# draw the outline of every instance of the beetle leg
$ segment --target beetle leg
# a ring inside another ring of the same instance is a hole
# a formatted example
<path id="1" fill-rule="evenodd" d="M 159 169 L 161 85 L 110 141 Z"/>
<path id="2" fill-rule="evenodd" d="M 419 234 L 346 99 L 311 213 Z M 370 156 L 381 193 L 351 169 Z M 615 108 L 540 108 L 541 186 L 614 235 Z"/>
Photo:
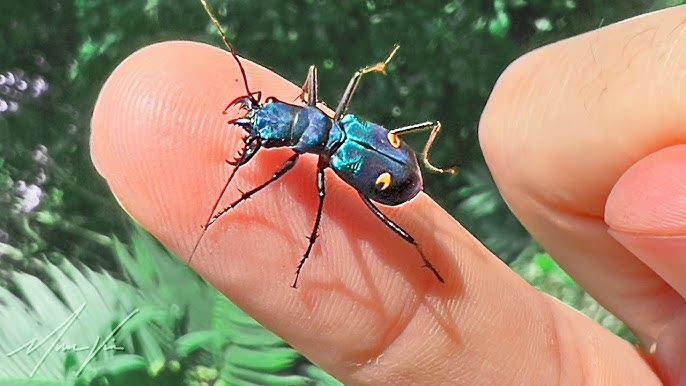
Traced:
<path id="1" fill-rule="evenodd" d="M 317 183 L 319 199 L 319 203 L 315 221 L 311 234 L 308 238 L 309 242 L 308 246 L 297 268 L 295 280 L 291 286 L 293 288 L 297 288 L 297 284 L 300 272 L 306 260 L 308 259 L 317 238 L 323 211 L 323 207 L 325 196 L 325 171 L 327 164 L 321 155 L 319 158 L 317 169 Z"/>
<path id="2" fill-rule="evenodd" d="M 225 193 L 230 183 L 240 167 L 249 161 L 260 148 L 260 142 L 254 137 L 250 137 L 245 139 L 245 147 L 239 151 L 238 159 L 229 161 L 228 159 L 226 162 L 235 167 L 231 170 L 230 174 L 215 201 L 212 207 L 207 219 L 203 225 L 201 226 L 203 230 L 200 236 L 196 242 L 192 250 L 187 263 L 190 265 L 192 259 L 210 224 L 214 222 L 213 215 L 218 206 L 221 199 Z"/>
<path id="3" fill-rule="evenodd" d="M 311 65 L 309 68 L 307 77 L 303 85 L 301 94 L 295 99 L 300 99 L 301 101 L 306 102 L 308 106 L 315 106 L 318 102 L 318 83 L 317 68 L 315 65 Z"/>
<path id="4" fill-rule="evenodd" d="M 366 74 L 374 72 L 379 72 L 385 74 L 387 66 L 390 61 L 394 56 L 400 47 L 398 44 L 395 44 L 392 50 L 386 59 L 382 62 L 362 68 L 355 72 L 350 80 L 341 100 L 337 108 L 334 116 L 334 120 L 339 120 L 346 112 L 350 103 L 353 94 L 356 89 L 361 77 Z"/>
<path id="5" fill-rule="evenodd" d="M 215 211 L 220 201 L 227 189 L 233 177 L 241 166 L 245 164 L 246 159 L 250 159 L 259 148 L 259 145 L 253 147 L 249 142 L 246 147 L 246 151 L 242 153 L 242 155 L 231 172 L 229 177 L 213 206 L 208 219 L 202 227 L 203 231 L 194 246 L 188 260 L 189 265 L 197 249 L 205 234 L 206 230 L 224 214 L 267 186 L 280 178 L 293 168 L 300 154 L 295 152 L 273 175 L 270 179 L 251 190 L 242 193 L 240 198 L 215 214 Z"/>
<path id="6" fill-rule="evenodd" d="M 389 228 L 409 243 L 415 246 L 421 257 L 425 265 L 424 266 L 430 269 L 440 282 L 444 283 L 445 281 L 431 263 L 425 256 L 415 239 L 408 233 L 384 214 L 372 203 L 370 199 L 360 195 L 363 201 L 372 212 Z"/>
<path id="7" fill-rule="evenodd" d="M 422 153 L 422 158 L 423 162 L 427 168 L 435 172 L 456 174 L 458 170 L 456 167 L 446 168 L 435 167 L 429 160 L 428 156 L 437 135 L 441 128 L 441 123 L 438 121 L 429 121 L 421 123 L 415 124 L 395 129 L 389 131 L 388 136 L 391 143 L 400 143 L 397 140 L 397 136 L 409 133 L 428 130 L 432 130 Z"/>
<path id="8" fill-rule="evenodd" d="M 272 176 L 272 177 L 263 183 L 252 189 L 242 193 L 241 197 L 229 205 L 212 216 L 210 220 L 204 228 L 206 229 L 220 218 L 224 214 L 230 210 L 233 209 L 241 203 L 245 201 L 258 192 L 285 175 L 289 171 L 293 168 L 300 154 L 295 152 Z M 239 166 L 243 164 L 239 164 Z"/>

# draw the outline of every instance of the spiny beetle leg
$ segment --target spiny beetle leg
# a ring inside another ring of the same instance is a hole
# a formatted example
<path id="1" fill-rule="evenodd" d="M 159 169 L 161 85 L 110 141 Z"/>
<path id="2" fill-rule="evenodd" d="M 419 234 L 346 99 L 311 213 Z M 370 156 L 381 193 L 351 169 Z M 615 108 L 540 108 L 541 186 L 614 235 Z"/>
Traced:
<path id="1" fill-rule="evenodd" d="M 214 203 L 205 224 L 201 226 L 203 230 L 200 236 L 196 242 L 191 252 L 188 262 L 189 265 L 207 230 L 218 218 L 228 211 L 249 198 L 260 190 L 281 177 L 294 166 L 299 154 L 295 153 L 280 167 L 268 181 L 247 192 L 241 192 L 241 198 L 214 215 L 215 211 L 218 206 L 221 199 L 225 193 L 231 181 L 237 172 L 239 168 L 247 162 L 246 157 L 248 161 L 259 148 L 259 144 L 251 154 L 246 155 L 247 151 L 242 153 L 241 159 L 237 161 L 220 193 Z M 247 145 L 251 145 L 250 141 Z M 231 165 L 232 163 L 227 161 Z"/>
<path id="2" fill-rule="evenodd" d="M 384 214 L 367 198 L 361 195 L 360 196 L 363 201 L 372 212 L 389 228 L 409 243 L 415 246 L 421 257 L 424 263 L 426 268 L 429 268 L 441 283 L 445 283 L 445 281 L 431 263 L 425 256 L 415 239 L 408 233 Z"/>
<path id="3" fill-rule="evenodd" d="M 338 120 L 345 114 L 347 110 L 353 95 L 362 76 L 372 72 L 380 72 L 385 74 L 386 68 L 388 64 L 392 59 L 400 47 L 397 43 L 384 61 L 360 69 L 353 74 L 337 108 L 333 119 Z"/>
<path id="4" fill-rule="evenodd" d="M 442 127 L 440 121 L 429 121 L 415 124 L 394 129 L 389 131 L 388 136 L 391 143 L 395 142 L 393 136 L 398 137 L 402 135 L 420 131 L 431 130 L 429 138 L 427 141 L 422 154 L 422 159 L 425 166 L 429 169 L 435 172 L 442 173 L 456 174 L 458 170 L 456 167 L 442 168 L 435 166 L 430 162 L 428 156 L 437 135 Z"/>
<path id="5" fill-rule="evenodd" d="M 206 221 L 201 227 L 203 230 L 200 236 L 196 242 L 191 252 L 188 262 L 189 266 L 198 247 L 204 236 L 207 229 L 212 222 L 214 222 L 213 215 L 232 180 L 242 165 L 249 161 L 260 147 L 260 143 L 251 137 L 247 137 L 245 140 L 245 148 L 238 150 L 238 157 L 232 161 L 230 160 L 225 160 L 227 164 L 234 166 L 229 175 L 222 189 L 216 199 Z"/>
<path id="6" fill-rule="evenodd" d="M 297 288 L 297 284 L 300 272 L 306 260 L 308 259 L 317 238 L 323 211 L 323 206 L 326 192 L 325 191 L 325 170 L 327 166 L 327 163 L 321 155 L 318 160 L 317 173 L 317 182 L 319 201 L 315 222 L 310 237 L 308 238 L 309 242 L 308 246 L 297 268 L 295 279 L 291 287 L 293 288 Z"/>
<path id="7" fill-rule="evenodd" d="M 217 207 L 221 199 L 225 193 L 234 175 L 237 173 L 238 165 L 230 163 L 227 159 L 227 163 L 235 166 L 231 172 L 213 205 L 211 210 L 205 223 L 201 226 L 202 232 L 200 236 L 195 243 L 188 260 L 188 265 L 190 265 L 195 253 L 201 242 L 204 236 L 208 226 Z"/>
<path id="8" fill-rule="evenodd" d="M 308 106 L 315 106 L 318 102 L 318 83 L 317 68 L 315 65 L 311 65 L 300 95 L 297 99 L 299 99 L 307 103 Z M 305 96 L 308 96 L 306 101 Z"/>
<path id="9" fill-rule="evenodd" d="M 240 198 L 229 205 L 212 216 L 206 227 L 207 228 L 219 219 L 224 214 L 249 198 L 280 178 L 293 168 L 300 154 L 295 152 L 291 157 L 289 157 L 283 165 L 273 174 L 271 178 L 254 188 L 242 194 Z"/>

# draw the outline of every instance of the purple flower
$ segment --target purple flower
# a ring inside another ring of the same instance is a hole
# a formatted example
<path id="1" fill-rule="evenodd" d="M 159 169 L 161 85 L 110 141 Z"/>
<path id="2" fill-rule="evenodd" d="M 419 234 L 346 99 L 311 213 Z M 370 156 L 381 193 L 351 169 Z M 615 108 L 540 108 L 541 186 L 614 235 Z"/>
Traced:
<path id="1" fill-rule="evenodd" d="M 28 185 L 23 181 L 19 180 L 16 185 L 15 189 L 21 199 L 15 208 L 21 213 L 31 213 L 40 204 L 40 200 L 42 195 L 42 190 L 39 186 L 32 184 Z"/>

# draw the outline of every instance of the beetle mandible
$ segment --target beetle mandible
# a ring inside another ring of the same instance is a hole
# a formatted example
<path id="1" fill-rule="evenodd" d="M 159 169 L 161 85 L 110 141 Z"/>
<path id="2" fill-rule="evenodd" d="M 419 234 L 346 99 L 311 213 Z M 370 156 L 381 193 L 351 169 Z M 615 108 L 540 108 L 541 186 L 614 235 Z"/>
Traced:
<path id="1" fill-rule="evenodd" d="M 237 158 L 229 163 L 234 166 L 220 195 L 216 201 L 188 260 L 189 264 L 207 229 L 224 214 L 283 176 L 294 167 L 300 155 L 307 153 L 318 155 L 317 172 L 318 208 L 307 248 L 297 267 L 295 279 L 291 286 L 296 289 L 300 273 L 314 246 L 322 217 L 325 195 L 325 169 L 330 168 L 345 182 L 354 188 L 371 212 L 394 232 L 417 249 L 426 267 L 430 269 L 440 282 L 445 281 L 424 254 L 416 240 L 407 232 L 380 211 L 374 202 L 391 206 L 400 205 L 414 198 L 424 187 L 416 155 L 412 149 L 400 139 L 400 135 L 418 131 L 431 130 L 430 135 L 422 154 L 423 163 L 432 171 L 456 174 L 457 168 L 438 168 L 430 163 L 428 154 L 441 127 L 439 121 L 429 121 L 391 130 L 346 113 L 354 93 L 362 76 L 374 72 L 385 73 L 388 64 L 399 48 L 397 43 L 384 61 L 360 69 L 353 74 L 332 118 L 319 108 L 317 70 L 315 65 L 310 66 L 306 80 L 302 88 L 301 98 L 305 106 L 282 102 L 273 97 L 268 97 L 263 104 L 261 92 L 250 92 L 246 74 L 235 51 L 206 0 L 200 0 L 239 68 L 245 85 L 246 94 L 230 102 L 224 112 L 235 105 L 248 112 L 244 117 L 233 119 L 227 123 L 240 126 L 248 134 L 244 138 L 245 147 L 240 151 Z M 241 197 L 223 209 L 215 213 L 220 200 L 233 177 L 242 166 L 249 162 L 260 148 L 289 147 L 293 153 L 271 178 L 250 190 L 242 193 Z"/>

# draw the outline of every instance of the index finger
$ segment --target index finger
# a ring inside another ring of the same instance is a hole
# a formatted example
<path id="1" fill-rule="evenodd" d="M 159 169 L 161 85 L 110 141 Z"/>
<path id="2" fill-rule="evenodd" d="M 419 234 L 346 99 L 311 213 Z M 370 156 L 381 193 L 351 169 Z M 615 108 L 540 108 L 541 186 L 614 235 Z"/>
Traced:
<path id="1" fill-rule="evenodd" d="M 317 208 L 316 156 L 303 155 L 291 172 L 210 226 L 193 260 L 192 267 L 256 319 L 335 374 L 376 373 L 380 370 L 356 367 L 385 351 L 391 340 L 408 335 L 423 341 L 413 347 L 403 345 L 397 352 L 398 360 L 409 362 L 393 371 L 404 373 L 422 372 L 412 355 L 399 355 L 403 350 L 423 351 L 450 347 L 443 332 L 429 336 L 412 332 L 436 323 L 432 309 L 440 303 L 435 296 L 459 293 L 463 285 L 454 261 L 433 244 L 433 235 L 455 221 L 423 194 L 400 208 L 384 208 L 384 212 L 416 238 L 449 284 L 440 284 L 428 269 L 424 269 L 417 250 L 383 225 L 361 202 L 357 192 L 327 171 L 327 189 L 321 228 L 311 258 L 303 270 L 298 291 L 290 288 L 296 267 L 305 250 Z M 124 208 L 140 223 L 180 257 L 186 261 L 232 167 L 226 163 L 243 145 L 241 128 L 226 123 L 232 117 L 221 114 L 228 103 L 246 92 L 234 59 L 223 50 L 192 42 L 170 42 L 147 47 L 132 55 L 115 70 L 103 88 L 93 113 L 91 147 L 93 161 Z M 219 208 L 240 196 L 240 190 L 247 190 L 267 180 L 293 152 L 287 149 L 267 149 L 261 151 L 235 175 Z M 262 91 L 263 100 L 270 95 L 289 102 L 298 100 L 301 89 L 258 65 L 242 60 L 252 91 Z M 484 249 L 472 239 L 472 248 Z"/>
<path id="2" fill-rule="evenodd" d="M 329 173 L 322 225 L 312 257 L 302 273 L 299 290 L 290 288 L 296 266 L 306 248 L 318 202 L 314 156 L 303 155 L 293 171 L 217 221 L 207 233 L 193 261 L 193 268 L 262 324 L 285 339 L 308 358 L 347 383 L 384 384 L 439 384 L 451 380 L 492 384 L 507 378 L 515 383 L 549 383 L 564 377 L 576 378 L 580 372 L 568 369 L 566 363 L 602 363 L 594 367 L 597 376 L 612 380 L 627 377 L 654 381 L 654 375 L 631 347 L 587 319 L 540 294 L 515 275 L 424 194 L 401 206 L 382 210 L 417 239 L 447 283 L 441 284 L 423 265 L 416 249 L 387 228 L 363 205 L 356 192 Z M 191 42 L 170 42 L 147 47 L 132 55 L 114 71 L 101 92 L 92 119 L 92 154 L 95 164 L 127 211 L 160 240 L 186 261 L 210 210 L 231 169 L 224 161 L 242 147 L 240 127 L 226 125 L 228 117 L 221 114 L 227 103 L 246 92 L 234 59 L 223 50 Z M 224 202 L 268 179 L 291 152 L 288 148 L 262 150 L 237 174 Z M 296 100 L 301 90 L 267 70 L 242 59 L 252 90 L 287 101 Z M 582 349 L 576 346 L 578 332 L 583 331 Z M 484 370 L 484 358 L 498 366 Z M 542 362 L 553 363 L 550 367 L 537 365 Z M 619 370 L 628 362 L 629 370 Z"/>

